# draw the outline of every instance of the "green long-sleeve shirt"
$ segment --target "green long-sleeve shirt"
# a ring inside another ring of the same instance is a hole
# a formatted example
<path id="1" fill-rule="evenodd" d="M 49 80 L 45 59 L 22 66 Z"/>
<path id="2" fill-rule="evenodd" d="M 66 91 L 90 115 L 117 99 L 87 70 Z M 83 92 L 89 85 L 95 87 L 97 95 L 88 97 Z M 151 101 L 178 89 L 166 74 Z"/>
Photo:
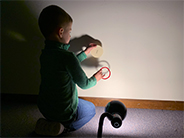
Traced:
<path id="1" fill-rule="evenodd" d="M 83 52 L 80 53 L 76 56 L 74 53 L 67 51 L 70 45 L 63 44 L 58 42 L 46 40 L 45 43 L 45 47 L 42 51 L 40 58 L 41 70 L 40 68 L 41 78 L 41 82 L 39 96 L 38 101 L 38 105 L 39 109 L 43 115 L 47 118 L 51 120 L 58 121 L 62 122 L 70 120 L 73 116 L 77 109 L 78 101 L 78 94 L 76 86 L 76 83 L 80 88 L 85 89 L 87 89 L 96 85 L 97 81 L 95 77 L 88 78 L 85 73 L 81 67 L 80 62 L 84 60 L 88 56 Z"/>

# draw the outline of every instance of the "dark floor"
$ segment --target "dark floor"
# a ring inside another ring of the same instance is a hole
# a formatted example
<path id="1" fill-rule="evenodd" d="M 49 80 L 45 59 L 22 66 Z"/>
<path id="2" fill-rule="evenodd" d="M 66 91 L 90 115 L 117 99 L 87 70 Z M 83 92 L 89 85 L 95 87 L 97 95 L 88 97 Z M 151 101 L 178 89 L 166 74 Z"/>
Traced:
<path id="1" fill-rule="evenodd" d="M 184 111 L 157 110 L 141 109 L 132 109 L 128 108 L 127 112 L 127 116 L 123 122 L 123 124 L 120 128 L 116 129 L 112 127 L 109 120 L 105 118 L 103 128 L 103 132 L 102 136 L 104 137 L 135 138 L 175 138 L 184 138 Z M 26 101 L 26 100 L 11 101 L 11 99 L 3 99 L 1 105 L 1 137 L 41 137 L 35 134 L 34 129 L 36 122 L 42 116 L 39 111 L 37 107 L 35 102 Z M 74 132 L 58 136 L 61 137 L 77 137 L 79 138 L 90 137 L 92 138 L 97 137 L 98 124 L 100 116 L 104 111 L 104 107 L 96 107 L 96 114 L 94 118 L 90 122 L 80 129 Z"/>

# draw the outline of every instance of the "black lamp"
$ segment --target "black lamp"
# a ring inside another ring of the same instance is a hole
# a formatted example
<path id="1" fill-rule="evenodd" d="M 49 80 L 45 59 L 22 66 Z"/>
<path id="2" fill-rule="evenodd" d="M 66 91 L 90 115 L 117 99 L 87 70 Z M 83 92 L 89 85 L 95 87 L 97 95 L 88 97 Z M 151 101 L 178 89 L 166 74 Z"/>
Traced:
<path id="1" fill-rule="evenodd" d="M 124 104 L 119 101 L 112 101 L 108 103 L 105 108 L 105 112 L 101 115 L 99 122 L 98 133 L 97 137 L 100 138 L 102 137 L 102 133 L 103 121 L 105 117 L 106 117 L 110 120 L 112 125 L 114 128 L 118 128 L 122 125 L 122 121 L 125 119 L 127 112 L 127 110 Z"/>

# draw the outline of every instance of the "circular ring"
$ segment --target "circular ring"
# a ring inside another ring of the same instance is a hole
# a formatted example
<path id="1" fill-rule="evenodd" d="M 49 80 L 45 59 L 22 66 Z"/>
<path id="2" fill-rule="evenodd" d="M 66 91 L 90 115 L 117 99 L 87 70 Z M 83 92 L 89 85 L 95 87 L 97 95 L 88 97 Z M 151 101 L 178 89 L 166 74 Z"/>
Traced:
<path id="1" fill-rule="evenodd" d="M 111 72 L 109 68 L 107 67 L 103 67 L 99 70 L 105 69 L 104 68 L 108 70 L 109 74 L 109 76 L 105 78 L 102 77 L 102 79 L 106 80 L 107 79 L 111 76 Z"/>

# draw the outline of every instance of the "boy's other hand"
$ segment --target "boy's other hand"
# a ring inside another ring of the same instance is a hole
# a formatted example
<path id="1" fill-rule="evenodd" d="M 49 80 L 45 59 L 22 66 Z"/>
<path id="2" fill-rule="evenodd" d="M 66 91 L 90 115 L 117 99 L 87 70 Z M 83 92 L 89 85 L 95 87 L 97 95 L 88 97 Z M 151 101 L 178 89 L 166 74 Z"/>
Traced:
<path id="1" fill-rule="evenodd" d="M 104 73 L 103 75 L 101 68 L 100 70 L 96 72 L 93 76 L 96 78 L 97 82 L 102 79 L 105 75 Z"/>
<path id="2" fill-rule="evenodd" d="M 90 43 L 88 47 L 86 48 L 84 52 L 85 52 L 86 55 L 88 55 L 91 51 L 93 49 L 97 47 L 98 46 L 94 43 Z"/>

